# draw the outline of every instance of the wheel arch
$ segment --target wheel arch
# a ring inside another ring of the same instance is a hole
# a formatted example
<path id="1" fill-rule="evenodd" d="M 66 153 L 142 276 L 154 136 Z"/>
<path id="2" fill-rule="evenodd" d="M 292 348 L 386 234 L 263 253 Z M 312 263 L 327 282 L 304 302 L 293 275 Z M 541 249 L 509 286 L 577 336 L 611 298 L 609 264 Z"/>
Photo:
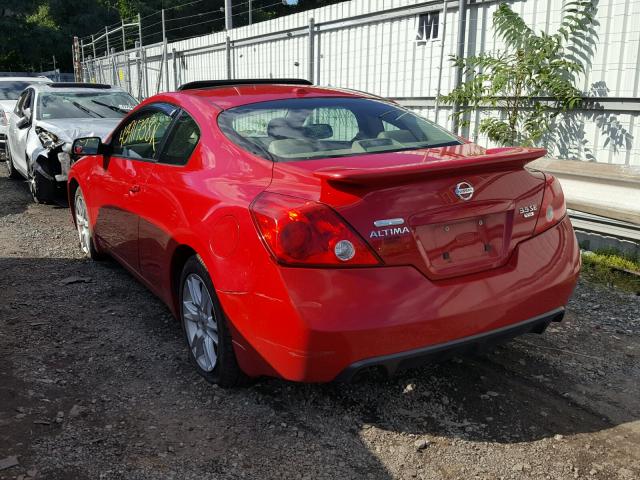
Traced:
<path id="1" fill-rule="evenodd" d="M 76 192 L 80 186 L 79 183 L 75 177 L 71 177 L 68 181 L 67 189 L 68 195 L 67 193 L 69 206 L 74 224 L 76 224 L 75 211 L 75 196 Z"/>
<path id="2" fill-rule="evenodd" d="M 169 272 L 169 280 L 171 296 L 171 305 L 177 318 L 179 310 L 178 307 L 179 300 L 180 276 L 186 262 L 193 256 L 197 256 L 198 254 L 194 248 L 186 244 L 179 244 L 174 250 L 171 258 Z"/>

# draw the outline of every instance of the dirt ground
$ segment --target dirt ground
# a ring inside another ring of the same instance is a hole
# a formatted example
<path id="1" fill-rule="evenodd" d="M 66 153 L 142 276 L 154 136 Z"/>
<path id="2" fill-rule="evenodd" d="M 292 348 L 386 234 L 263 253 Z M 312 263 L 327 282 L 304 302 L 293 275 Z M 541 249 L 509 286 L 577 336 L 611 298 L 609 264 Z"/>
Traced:
<path id="1" fill-rule="evenodd" d="M 32 204 L 25 182 L 10 181 L 0 165 L 0 479 L 94 480 L 99 479 L 364 479 L 418 478 L 427 479 L 639 479 L 640 471 L 640 297 L 581 281 L 570 303 L 566 319 L 540 335 L 526 335 L 483 356 L 460 358 L 405 373 L 391 379 L 370 378 L 355 384 L 301 385 L 266 378 L 249 388 L 226 391 L 203 382 L 189 365 L 179 326 L 158 300 L 113 261 L 94 263 L 81 259 L 68 208 Z M 15 455 L 18 465 L 7 468 Z"/>

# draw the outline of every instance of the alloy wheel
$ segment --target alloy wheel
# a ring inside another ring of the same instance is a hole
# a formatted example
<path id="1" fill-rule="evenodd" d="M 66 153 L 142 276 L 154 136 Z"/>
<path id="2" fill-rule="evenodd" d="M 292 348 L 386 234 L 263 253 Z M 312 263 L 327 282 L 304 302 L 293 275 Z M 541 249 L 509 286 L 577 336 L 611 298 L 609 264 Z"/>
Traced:
<path id="1" fill-rule="evenodd" d="M 81 249 L 85 255 L 89 255 L 91 246 L 91 235 L 89 227 L 89 223 L 86 204 L 82 195 L 79 190 L 75 198 L 75 213 L 76 223 Z"/>
<path id="2" fill-rule="evenodd" d="M 182 310 L 187 339 L 194 358 L 201 369 L 207 372 L 213 371 L 217 363 L 219 341 L 217 320 L 215 314 L 211 297 L 203 280 L 197 274 L 191 273 L 186 278 L 183 285 Z"/>

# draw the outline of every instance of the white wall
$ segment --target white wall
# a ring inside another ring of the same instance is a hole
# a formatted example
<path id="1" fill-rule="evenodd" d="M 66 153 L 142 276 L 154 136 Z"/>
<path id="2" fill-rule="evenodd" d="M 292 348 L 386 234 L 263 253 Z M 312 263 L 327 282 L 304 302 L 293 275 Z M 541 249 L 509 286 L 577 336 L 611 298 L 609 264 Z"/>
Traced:
<path id="1" fill-rule="evenodd" d="M 402 103 L 434 120 L 433 99 L 437 93 L 438 76 L 442 77 L 442 94 L 453 89 L 455 72 L 447 58 L 456 51 L 458 13 L 456 0 L 448 0 L 446 37 L 421 44 L 415 43 L 419 12 L 442 10 L 443 0 L 353 0 L 223 32 L 175 42 L 168 45 L 169 90 L 186 81 L 227 78 L 227 58 L 225 48 L 227 32 L 232 42 L 232 77 L 237 78 L 307 77 L 309 57 L 307 28 L 312 17 L 316 22 L 314 79 L 317 84 L 359 89 L 383 96 L 402 99 Z M 597 42 L 591 65 L 579 83 L 586 93 L 596 84 L 598 96 L 639 98 L 640 76 L 640 0 L 600 0 L 598 7 Z M 618 102 L 614 106 L 628 111 L 578 112 L 554 131 L 569 127 L 560 140 L 562 148 L 554 148 L 552 154 L 562 157 L 595 160 L 599 162 L 640 165 L 640 111 L 628 109 L 640 104 L 627 102 L 624 108 Z M 466 29 L 466 55 L 500 49 L 502 45 L 493 34 L 492 15 L 499 4 L 495 1 L 478 0 L 468 7 Z M 561 20 L 562 0 L 517 0 L 511 2 L 513 9 L 537 30 L 554 33 Z M 146 47 L 148 93 L 165 90 L 164 78 L 158 83 L 162 47 Z M 138 94 L 138 76 L 134 52 L 130 52 L 130 69 L 122 67 L 124 55 L 120 53 L 120 66 L 116 66 L 116 83 L 131 70 L 132 93 Z M 114 67 L 104 58 L 98 61 L 102 64 L 103 75 L 92 75 L 96 81 L 110 81 Z M 488 144 L 472 127 L 464 133 L 483 144 Z M 449 126 L 448 109 L 444 108 L 438 118 L 439 123 Z M 440 50 L 443 40 L 445 62 L 441 72 L 439 68 Z M 178 53 L 178 66 L 174 73 L 172 54 L 174 48 Z M 246 43 L 248 38 L 270 34 L 274 35 Z M 472 119 L 477 120 L 482 116 L 498 112 L 482 112 Z M 440 37 L 445 16 L 440 14 Z M 357 23 L 362 16 L 366 16 L 365 23 Z M 609 109 L 614 104 L 601 102 Z"/>

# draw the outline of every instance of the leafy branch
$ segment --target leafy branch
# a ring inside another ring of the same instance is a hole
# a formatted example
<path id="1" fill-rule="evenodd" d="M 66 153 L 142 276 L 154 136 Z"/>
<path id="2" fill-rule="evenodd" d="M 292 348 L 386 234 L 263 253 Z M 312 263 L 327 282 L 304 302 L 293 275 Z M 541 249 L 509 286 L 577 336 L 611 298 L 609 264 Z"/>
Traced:
<path id="1" fill-rule="evenodd" d="M 451 57 L 453 64 L 463 69 L 466 81 L 441 99 L 444 103 L 461 105 L 460 111 L 455 112 L 461 125 L 469 124 L 465 119 L 471 111 L 485 108 L 500 109 L 505 113 L 503 118 L 482 118 L 478 129 L 496 143 L 503 144 L 533 145 L 541 139 L 549 127 L 551 120 L 560 114 L 574 109 L 581 104 L 581 91 L 575 87 L 576 78 L 584 72 L 584 63 L 589 57 L 584 48 L 575 48 L 590 44 L 595 19 L 596 7 L 592 1 L 565 1 L 563 8 L 563 19 L 556 34 L 537 33 L 516 13 L 506 4 L 499 5 L 493 17 L 496 35 L 506 44 L 504 50 L 465 58 Z"/>

